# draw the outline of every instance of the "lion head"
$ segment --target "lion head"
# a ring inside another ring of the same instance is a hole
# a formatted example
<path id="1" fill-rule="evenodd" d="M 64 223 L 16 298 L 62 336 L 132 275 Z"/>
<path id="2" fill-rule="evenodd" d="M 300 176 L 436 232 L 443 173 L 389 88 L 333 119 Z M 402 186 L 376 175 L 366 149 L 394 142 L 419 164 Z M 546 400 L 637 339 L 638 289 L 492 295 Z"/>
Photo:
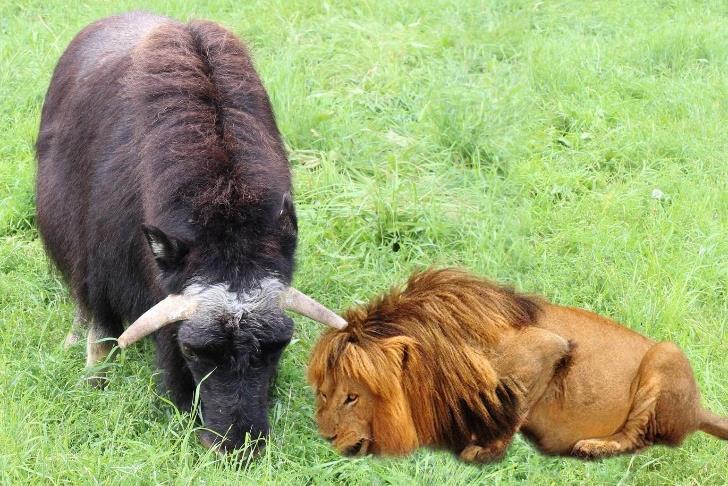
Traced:
<path id="1" fill-rule="evenodd" d="M 401 375 L 407 354 L 407 348 L 415 343 L 406 337 L 390 338 L 376 346 L 346 340 L 345 333 L 338 338 L 327 344 L 341 349 L 335 367 L 330 367 L 323 363 L 312 362 L 309 368 L 309 377 L 316 391 L 316 417 L 321 435 L 331 441 L 335 449 L 346 456 L 369 453 L 394 455 L 407 454 L 418 446 L 417 435 L 406 396 L 402 388 L 402 379 Z M 324 357 L 323 353 L 314 352 L 315 356 Z M 316 372 L 323 369 L 328 371 L 322 374 Z"/>
<path id="2" fill-rule="evenodd" d="M 321 435 L 332 443 L 335 449 L 344 455 L 352 455 L 365 454 L 369 451 L 372 444 L 372 421 L 374 414 L 376 398 L 368 388 L 361 383 L 348 377 L 343 377 L 339 380 L 325 379 L 317 391 L 316 402 L 316 417 Z"/>
<path id="3" fill-rule="evenodd" d="M 497 437 L 514 428 L 517 421 L 517 393 L 499 379 L 484 351 L 498 341 L 502 333 L 532 323 L 539 308 L 537 301 L 458 270 L 426 270 L 412 276 L 403 290 L 396 288 L 365 305 L 350 309 L 344 314 L 349 325 L 343 330 L 327 330 L 314 347 L 308 369 L 308 378 L 316 393 L 316 419 L 322 436 L 331 441 L 335 449 L 344 455 L 373 454 L 404 455 L 423 445 L 436 445 L 456 449 L 465 447 L 474 432 L 483 437 Z"/>

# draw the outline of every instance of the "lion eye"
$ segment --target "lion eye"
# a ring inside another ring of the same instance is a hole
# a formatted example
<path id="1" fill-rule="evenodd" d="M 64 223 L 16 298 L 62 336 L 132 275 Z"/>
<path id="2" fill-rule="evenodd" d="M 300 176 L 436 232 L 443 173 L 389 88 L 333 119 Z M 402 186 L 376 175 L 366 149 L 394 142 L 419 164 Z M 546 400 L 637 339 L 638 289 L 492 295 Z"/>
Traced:
<path id="1" fill-rule="evenodd" d="M 357 401 L 358 397 L 358 395 L 356 394 L 348 394 L 344 402 L 344 405 L 352 404 Z"/>

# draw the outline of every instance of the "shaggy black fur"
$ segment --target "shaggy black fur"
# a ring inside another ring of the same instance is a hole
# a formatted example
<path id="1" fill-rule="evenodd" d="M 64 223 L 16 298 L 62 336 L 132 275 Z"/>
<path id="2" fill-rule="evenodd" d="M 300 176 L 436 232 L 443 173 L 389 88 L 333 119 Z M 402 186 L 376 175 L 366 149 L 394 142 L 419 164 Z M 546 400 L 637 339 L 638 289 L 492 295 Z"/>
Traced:
<path id="1" fill-rule="evenodd" d="M 230 32 L 211 22 L 182 23 L 145 13 L 133 13 L 104 19 L 88 26 L 73 40 L 57 65 L 44 103 L 38 141 L 37 211 L 39 228 L 47 251 L 67 281 L 78 305 L 107 336 L 118 337 L 125 326 L 168 294 L 180 292 L 193 281 L 224 284 L 243 296 L 265 278 L 275 277 L 287 285 L 292 277 L 297 230 L 288 163 L 268 98 L 244 45 Z M 156 334 L 158 363 L 171 396 L 180 407 L 189 408 L 196 383 L 211 372 L 200 388 L 205 426 L 227 437 L 224 448 L 240 446 L 247 431 L 254 436 L 267 434 L 267 394 L 280 354 L 292 335 L 292 321 L 281 312 L 275 315 L 248 315 L 233 323 L 218 318 L 198 325 L 188 322 L 168 326 Z M 157 242 L 157 254 L 151 251 L 150 242 Z"/>

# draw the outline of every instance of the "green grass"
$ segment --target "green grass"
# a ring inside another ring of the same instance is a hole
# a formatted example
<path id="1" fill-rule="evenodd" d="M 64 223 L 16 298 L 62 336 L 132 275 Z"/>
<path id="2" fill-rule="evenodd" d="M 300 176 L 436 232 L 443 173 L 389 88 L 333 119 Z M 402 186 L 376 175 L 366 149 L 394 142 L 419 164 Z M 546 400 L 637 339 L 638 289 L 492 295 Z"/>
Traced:
<path id="1" fill-rule="evenodd" d="M 180 18 L 218 19 L 248 41 L 275 108 L 293 166 L 301 234 L 296 285 L 338 310 L 403 280 L 412 269 L 432 264 L 461 265 L 565 304 L 585 307 L 612 317 L 653 338 L 676 341 L 690 357 L 707 406 L 728 415 L 728 95 L 728 5 L 723 1 L 508 1 L 308 2 L 219 1 L 79 2 L 1 0 L 0 9 L 0 483 L 241 483 L 325 484 L 329 482 L 387 484 L 549 483 L 724 484 L 728 481 L 727 444 L 697 433 L 677 449 L 656 447 L 637 455 L 590 463 L 542 455 L 519 438 L 501 463 L 479 467 L 460 464 L 448 453 L 422 450 L 408 459 L 341 459 L 316 435 L 311 395 L 303 376 L 308 353 L 321 328 L 307 319 L 297 319 L 296 337 L 284 357 L 271 409 L 274 433 L 263 457 L 241 469 L 199 446 L 190 417 L 181 414 L 156 390 L 151 343 L 126 352 L 113 364 L 109 388 L 101 392 L 83 385 L 83 348 L 63 351 L 60 345 L 73 317 L 72 302 L 44 255 L 33 221 L 34 144 L 42 101 L 55 62 L 74 34 L 93 19 L 140 6 Z"/>

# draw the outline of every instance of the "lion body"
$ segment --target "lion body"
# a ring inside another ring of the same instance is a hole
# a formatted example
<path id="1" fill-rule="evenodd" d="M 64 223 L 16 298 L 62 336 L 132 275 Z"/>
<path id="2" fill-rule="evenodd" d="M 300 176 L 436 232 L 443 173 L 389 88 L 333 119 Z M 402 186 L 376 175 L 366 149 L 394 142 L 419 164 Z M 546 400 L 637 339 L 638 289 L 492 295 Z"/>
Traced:
<path id="1" fill-rule="evenodd" d="M 356 450 L 385 454 L 405 454 L 420 446 L 443 447 L 457 452 L 463 460 L 483 462 L 501 458 L 516 431 L 523 431 L 543 452 L 597 457 L 636 450 L 654 443 L 679 444 L 686 435 L 699 429 L 728 439 L 728 421 L 703 410 L 690 366 L 683 353 L 673 344 L 655 342 L 608 319 L 585 310 L 554 305 L 537 298 L 526 296 L 460 271 L 449 269 L 423 271 L 411 277 L 404 291 L 397 288 L 362 307 L 351 308 L 344 316 L 350 324 L 344 331 L 327 330 L 314 348 L 309 368 L 309 379 L 318 393 L 317 418 L 321 431 L 343 452 Z M 357 393 L 344 393 L 354 387 Z"/>

